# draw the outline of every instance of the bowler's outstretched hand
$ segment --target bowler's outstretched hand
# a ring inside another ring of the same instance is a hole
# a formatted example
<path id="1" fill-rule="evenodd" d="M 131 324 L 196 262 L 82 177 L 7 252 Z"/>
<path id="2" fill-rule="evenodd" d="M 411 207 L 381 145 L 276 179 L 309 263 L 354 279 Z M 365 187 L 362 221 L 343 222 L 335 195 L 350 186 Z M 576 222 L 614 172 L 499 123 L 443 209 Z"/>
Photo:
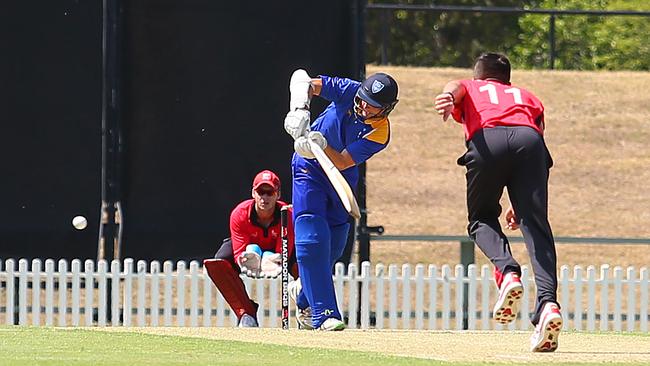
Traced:
<path id="1" fill-rule="evenodd" d="M 435 98 L 435 103 L 434 107 L 435 107 L 437 113 L 442 116 L 444 122 L 447 120 L 453 109 L 454 105 L 454 98 L 451 93 L 445 92 L 446 93 L 438 94 Z"/>

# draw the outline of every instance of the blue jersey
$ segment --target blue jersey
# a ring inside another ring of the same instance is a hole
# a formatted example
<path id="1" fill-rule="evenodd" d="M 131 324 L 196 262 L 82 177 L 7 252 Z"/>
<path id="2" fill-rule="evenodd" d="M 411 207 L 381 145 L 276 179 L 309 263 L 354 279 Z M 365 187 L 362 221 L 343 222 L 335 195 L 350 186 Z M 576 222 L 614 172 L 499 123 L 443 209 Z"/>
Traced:
<path id="1" fill-rule="evenodd" d="M 320 75 L 322 82 L 321 97 L 331 102 L 327 107 L 311 124 L 311 130 L 321 132 L 327 140 L 329 146 L 339 152 L 346 150 L 350 154 L 356 165 L 341 172 L 354 190 L 358 181 L 358 170 L 357 165 L 363 163 L 372 156 L 386 147 L 390 138 L 390 126 L 387 118 L 373 119 L 363 122 L 354 112 L 354 98 L 360 85 L 358 81 L 345 78 L 332 77 Z M 318 166 L 316 159 L 305 159 L 294 153 L 294 165 Z"/>

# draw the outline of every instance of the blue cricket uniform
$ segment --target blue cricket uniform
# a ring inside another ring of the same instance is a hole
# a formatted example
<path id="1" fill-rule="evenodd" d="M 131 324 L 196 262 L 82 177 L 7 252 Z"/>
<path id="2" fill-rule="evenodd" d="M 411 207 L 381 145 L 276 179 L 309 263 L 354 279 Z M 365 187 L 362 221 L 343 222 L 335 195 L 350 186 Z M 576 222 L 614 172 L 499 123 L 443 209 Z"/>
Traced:
<path id="1" fill-rule="evenodd" d="M 341 256 L 346 244 L 349 229 L 348 214 L 322 168 L 315 159 L 306 159 L 295 153 L 292 160 L 293 190 L 293 207 L 296 253 L 303 289 L 298 299 L 298 306 L 303 309 L 311 305 L 313 326 L 317 328 L 328 318 L 342 319 L 337 306 L 331 272 L 333 264 Z M 360 82 L 344 78 L 321 76 L 322 86 L 319 96 L 331 102 L 324 111 L 311 123 L 311 130 L 321 132 L 327 140 L 329 146 L 339 152 L 346 150 L 350 154 L 356 165 L 341 171 L 343 175 L 354 190 L 358 181 L 358 165 L 386 147 L 390 138 L 390 127 L 387 117 L 373 118 L 363 121 L 354 112 L 354 99 Z"/>

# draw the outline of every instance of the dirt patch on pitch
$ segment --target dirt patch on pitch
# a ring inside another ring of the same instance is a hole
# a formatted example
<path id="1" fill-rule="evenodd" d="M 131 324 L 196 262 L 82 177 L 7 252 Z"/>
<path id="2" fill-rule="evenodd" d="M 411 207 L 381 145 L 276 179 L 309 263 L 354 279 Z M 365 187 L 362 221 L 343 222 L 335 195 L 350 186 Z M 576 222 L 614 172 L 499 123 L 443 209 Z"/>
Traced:
<path id="1" fill-rule="evenodd" d="M 558 362 L 585 363 L 631 363 L 650 364 L 650 336 L 644 335 L 605 333 L 563 333 L 560 339 L 560 350 L 551 354 L 534 354 L 528 351 L 529 332 L 490 331 L 455 332 L 451 331 L 402 331 L 380 330 L 346 330 L 342 332 L 319 332 L 294 330 L 284 331 L 276 329 L 203 328 L 158 327 L 154 328 L 92 328 L 97 330 L 137 332 L 150 334 L 191 337 L 284 345 L 300 347 L 338 349 L 380 353 L 386 355 L 403 356 L 432 359 L 453 362 L 481 362 L 553 364 Z"/>

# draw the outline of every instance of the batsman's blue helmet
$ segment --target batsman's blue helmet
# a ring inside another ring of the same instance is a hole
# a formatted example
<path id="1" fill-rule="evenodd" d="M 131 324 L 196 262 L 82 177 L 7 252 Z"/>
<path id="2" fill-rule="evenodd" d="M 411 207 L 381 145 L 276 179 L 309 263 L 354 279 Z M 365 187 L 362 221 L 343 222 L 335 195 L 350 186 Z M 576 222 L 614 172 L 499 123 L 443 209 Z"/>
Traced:
<path id="1" fill-rule="evenodd" d="M 383 73 L 375 73 L 364 80 L 357 91 L 355 99 L 355 106 L 357 103 L 357 98 L 362 100 L 372 106 L 382 109 L 381 115 L 387 116 L 394 108 L 398 101 L 398 85 L 394 78 L 387 74 Z"/>

